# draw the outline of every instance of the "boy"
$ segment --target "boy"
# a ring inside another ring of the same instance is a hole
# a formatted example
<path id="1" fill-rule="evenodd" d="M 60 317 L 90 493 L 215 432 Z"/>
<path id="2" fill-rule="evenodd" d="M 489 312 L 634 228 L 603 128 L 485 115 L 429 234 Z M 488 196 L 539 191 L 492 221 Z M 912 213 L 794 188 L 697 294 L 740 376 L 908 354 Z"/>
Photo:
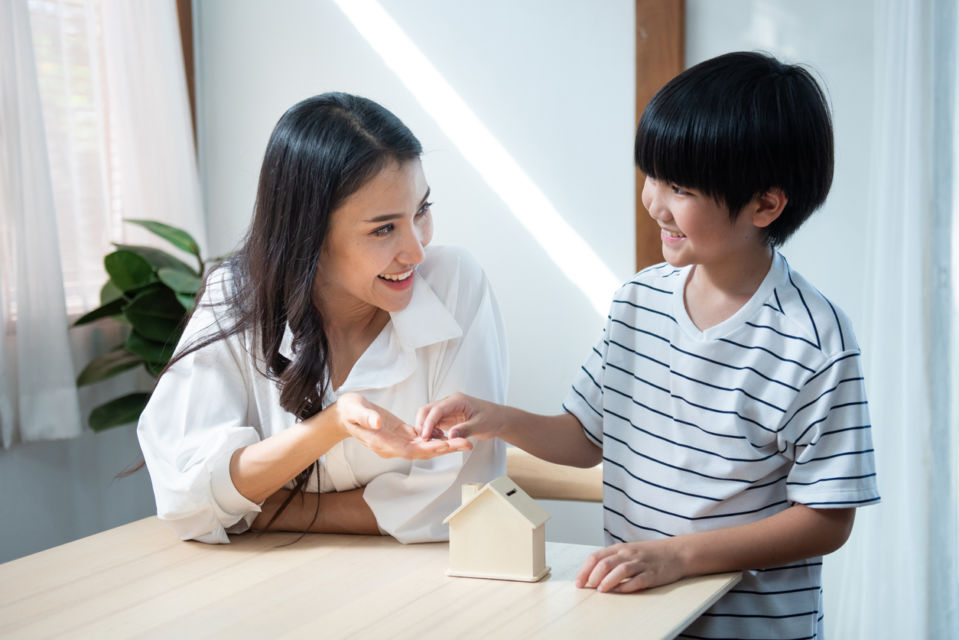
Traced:
<path id="1" fill-rule="evenodd" d="M 647 176 L 642 201 L 660 227 L 665 263 L 643 270 L 615 294 L 604 333 L 576 377 L 559 416 L 539 416 L 457 394 L 420 410 L 416 420 L 422 434 L 449 427 L 449 437 L 499 437 L 544 459 L 580 467 L 604 462 L 604 523 L 608 546 L 588 557 L 577 577 L 577 586 L 617 592 L 636 591 L 700 574 L 744 569 L 744 580 L 689 628 L 684 638 L 822 638 L 821 557 L 843 545 L 852 529 L 855 508 L 878 501 L 868 415 L 858 348 L 849 319 L 792 269 L 775 249 L 825 201 L 833 175 L 833 137 L 828 107 L 818 84 L 805 70 L 757 53 L 732 53 L 698 64 L 673 79 L 655 96 L 643 114 L 636 137 L 636 162 Z"/>

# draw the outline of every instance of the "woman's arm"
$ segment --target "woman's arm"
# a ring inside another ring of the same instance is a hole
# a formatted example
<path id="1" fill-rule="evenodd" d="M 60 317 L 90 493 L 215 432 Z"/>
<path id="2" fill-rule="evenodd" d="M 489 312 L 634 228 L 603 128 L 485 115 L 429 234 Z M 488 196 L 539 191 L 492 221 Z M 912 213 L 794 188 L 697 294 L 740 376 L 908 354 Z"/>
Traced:
<path id="1" fill-rule="evenodd" d="M 348 393 L 319 413 L 275 435 L 239 449 L 232 454 L 229 471 L 233 483 L 239 493 L 252 502 L 262 502 L 275 493 L 336 444 L 348 437 L 353 437 L 382 457 L 401 457 L 409 459 L 424 459 L 453 451 L 469 449 L 470 443 L 464 440 L 417 440 L 415 430 L 387 411 L 369 402 L 359 394 Z"/>
<path id="2" fill-rule="evenodd" d="M 349 491 L 319 494 L 312 492 L 302 492 L 291 497 L 291 490 L 282 489 L 266 499 L 262 506 L 262 510 L 250 527 L 255 530 L 289 531 L 302 532 L 379 535 L 380 531 L 372 511 L 363 498 L 363 488 Z M 283 503 L 288 497 L 291 501 L 278 517 L 271 524 L 271 520 Z"/>
<path id="3" fill-rule="evenodd" d="M 577 587 L 595 587 L 600 591 L 631 592 L 671 583 L 688 576 L 780 566 L 833 552 L 844 544 L 852 529 L 856 509 L 815 509 L 798 504 L 767 518 L 738 526 L 650 541 L 615 544 L 591 554 L 580 569 L 575 582 Z"/>

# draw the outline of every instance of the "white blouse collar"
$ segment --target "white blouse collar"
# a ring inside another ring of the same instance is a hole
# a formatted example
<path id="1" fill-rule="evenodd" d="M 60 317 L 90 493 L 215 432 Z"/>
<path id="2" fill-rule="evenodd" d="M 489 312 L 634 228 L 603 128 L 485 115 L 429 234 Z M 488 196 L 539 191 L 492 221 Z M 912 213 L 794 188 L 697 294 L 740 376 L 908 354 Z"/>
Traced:
<path id="1" fill-rule="evenodd" d="M 418 278 L 414 285 L 410 304 L 399 312 L 390 312 L 391 320 L 357 361 L 343 385 L 335 391 L 335 395 L 351 390 L 389 387 L 405 379 L 416 369 L 415 349 L 461 337 L 463 330 L 424 278 Z M 278 352 L 286 358 L 293 359 L 293 335 L 288 323 Z"/>

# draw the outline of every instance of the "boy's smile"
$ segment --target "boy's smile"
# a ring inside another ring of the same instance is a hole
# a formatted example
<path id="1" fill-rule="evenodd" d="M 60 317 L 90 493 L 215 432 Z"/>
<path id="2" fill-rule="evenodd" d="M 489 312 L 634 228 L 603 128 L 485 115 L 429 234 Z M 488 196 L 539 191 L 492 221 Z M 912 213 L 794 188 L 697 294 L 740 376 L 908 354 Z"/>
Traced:
<path id="1" fill-rule="evenodd" d="M 709 269 L 722 269 L 726 266 L 751 262 L 751 257 L 761 257 L 768 262 L 769 249 L 762 234 L 762 227 L 768 224 L 763 216 L 756 215 L 762 208 L 760 196 L 749 202 L 735 219 L 731 219 L 728 208 L 707 195 L 665 181 L 647 177 L 642 194 L 642 202 L 661 229 L 661 239 L 664 258 L 673 266 L 701 265 Z"/>

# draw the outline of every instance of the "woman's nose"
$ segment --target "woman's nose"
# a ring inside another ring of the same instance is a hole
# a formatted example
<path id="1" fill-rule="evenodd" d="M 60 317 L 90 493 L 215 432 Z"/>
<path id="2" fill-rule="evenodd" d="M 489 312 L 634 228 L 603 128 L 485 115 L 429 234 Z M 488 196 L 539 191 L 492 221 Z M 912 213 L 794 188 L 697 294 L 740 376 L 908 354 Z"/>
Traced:
<path id="1" fill-rule="evenodd" d="M 425 255 L 423 239 L 420 237 L 422 232 L 413 226 L 404 236 L 403 243 L 401 251 L 398 257 L 398 261 L 408 264 L 419 264 L 425 259 Z"/>

